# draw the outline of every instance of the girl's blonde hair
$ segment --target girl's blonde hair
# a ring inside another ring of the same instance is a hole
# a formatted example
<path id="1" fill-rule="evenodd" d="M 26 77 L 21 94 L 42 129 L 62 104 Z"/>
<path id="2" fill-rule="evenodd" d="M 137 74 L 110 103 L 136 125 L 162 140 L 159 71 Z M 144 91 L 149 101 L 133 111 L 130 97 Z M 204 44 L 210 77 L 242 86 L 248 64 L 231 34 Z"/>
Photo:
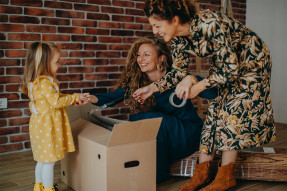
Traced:
<path id="1" fill-rule="evenodd" d="M 50 67 L 51 61 L 55 53 L 60 51 L 56 45 L 54 43 L 50 42 L 34 42 L 30 47 L 27 53 L 25 63 L 23 80 L 21 85 L 20 86 L 19 90 L 25 94 L 28 94 L 28 84 L 33 81 L 37 79 L 40 75 L 44 75 L 53 76 L 52 71 L 51 73 Z"/>
<path id="2" fill-rule="evenodd" d="M 154 96 L 152 96 L 146 100 L 144 104 L 138 103 L 131 95 L 139 88 L 149 85 L 151 82 L 148 77 L 147 74 L 142 72 L 137 62 L 137 58 L 139 47 L 143 44 L 149 44 L 153 45 L 157 53 L 158 58 L 164 54 L 165 61 L 159 64 L 159 68 L 161 71 L 165 71 L 170 68 L 172 64 L 172 60 L 171 53 L 166 43 L 161 39 L 157 37 L 153 36 L 148 36 L 150 37 L 145 37 L 141 38 L 134 43 L 131 48 L 128 54 L 125 67 L 115 88 L 126 88 L 127 90 L 125 96 L 125 102 L 130 108 L 132 112 L 141 112 L 151 110 L 155 105 L 155 100 Z"/>

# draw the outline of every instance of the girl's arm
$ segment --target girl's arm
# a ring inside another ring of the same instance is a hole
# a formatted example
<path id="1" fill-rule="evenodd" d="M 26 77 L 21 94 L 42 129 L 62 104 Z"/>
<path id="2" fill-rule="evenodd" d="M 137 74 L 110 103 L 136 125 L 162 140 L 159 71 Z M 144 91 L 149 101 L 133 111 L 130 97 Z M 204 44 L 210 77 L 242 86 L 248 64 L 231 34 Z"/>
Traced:
<path id="1" fill-rule="evenodd" d="M 45 78 L 44 78 L 39 79 L 39 80 L 41 92 L 39 93 L 45 97 L 47 101 L 52 107 L 57 108 L 61 108 L 72 105 L 75 102 L 79 102 L 79 98 L 80 98 L 79 94 L 75 93 L 76 94 L 62 94 L 59 92 L 59 88 L 57 84 L 50 81 L 49 79 Z"/>

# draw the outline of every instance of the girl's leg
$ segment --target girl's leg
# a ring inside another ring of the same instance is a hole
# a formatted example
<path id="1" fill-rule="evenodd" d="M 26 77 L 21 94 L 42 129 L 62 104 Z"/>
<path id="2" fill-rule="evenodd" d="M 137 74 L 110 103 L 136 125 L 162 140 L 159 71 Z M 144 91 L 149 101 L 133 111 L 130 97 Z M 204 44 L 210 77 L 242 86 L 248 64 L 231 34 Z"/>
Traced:
<path id="1" fill-rule="evenodd" d="M 53 187 L 54 175 L 54 168 L 55 162 L 48 162 L 50 163 L 45 163 L 43 164 L 42 175 L 42 179 L 44 188 L 49 188 Z"/>
<path id="2" fill-rule="evenodd" d="M 231 163 L 235 163 L 237 156 L 238 151 L 236 150 L 225 150 L 227 151 L 222 151 L 222 157 L 221 166 L 225 166 L 230 164 Z"/>
<path id="3" fill-rule="evenodd" d="M 200 153 L 199 158 L 199 164 L 206 162 L 208 162 L 212 161 L 214 157 L 214 153 L 211 154 L 213 155 L 209 155 L 202 153 Z"/>
<path id="4" fill-rule="evenodd" d="M 43 165 L 44 163 L 37 162 L 35 170 L 35 182 L 38 183 L 42 183 L 42 173 Z"/>

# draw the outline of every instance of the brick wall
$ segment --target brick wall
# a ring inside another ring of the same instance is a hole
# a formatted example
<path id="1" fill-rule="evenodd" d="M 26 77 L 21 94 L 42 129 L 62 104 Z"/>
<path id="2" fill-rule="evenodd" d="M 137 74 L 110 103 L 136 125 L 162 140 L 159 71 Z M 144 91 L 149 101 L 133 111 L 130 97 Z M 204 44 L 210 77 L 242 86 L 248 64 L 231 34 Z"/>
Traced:
<path id="1" fill-rule="evenodd" d="M 28 131 L 28 125 L 30 113 L 28 107 L 28 100 L 26 96 L 18 92 L 19 85 L 23 71 L 24 59 L 27 49 L 32 42 L 41 40 L 54 42 L 61 48 L 61 61 L 64 65 L 60 69 L 57 77 L 61 83 L 60 88 L 63 92 L 69 93 L 78 92 L 89 92 L 93 90 L 99 93 L 104 93 L 112 90 L 124 66 L 126 57 L 131 44 L 140 37 L 151 34 L 151 28 L 143 12 L 144 0 L 63 0 L 55 1 L 33 0 L 0 0 L 0 98 L 8 98 L 8 109 L 0 110 L 0 155 L 14 152 L 23 151 L 30 149 L 30 145 Z M 120 104 L 115 107 L 103 110 L 103 114 L 112 117 L 123 119 L 127 119 L 129 115 L 129 109 Z M 246 0 L 232 0 L 234 17 L 245 23 Z M 210 1 L 200 0 L 200 8 L 204 8 L 220 10 L 220 2 L 217 0 Z M 208 63 L 203 59 L 202 70 L 208 70 Z M 195 70 L 194 59 L 190 65 L 190 70 Z"/>

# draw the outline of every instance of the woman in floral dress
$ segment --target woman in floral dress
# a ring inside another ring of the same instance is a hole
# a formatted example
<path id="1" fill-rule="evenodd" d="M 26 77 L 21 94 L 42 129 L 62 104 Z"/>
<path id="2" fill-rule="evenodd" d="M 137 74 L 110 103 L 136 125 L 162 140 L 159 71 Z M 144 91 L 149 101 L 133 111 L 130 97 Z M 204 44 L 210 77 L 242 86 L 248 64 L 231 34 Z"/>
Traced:
<path id="1" fill-rule="evenodd" d="M 213 158 L 214 151 L 222 151 L 222 161 L 214 181 L 202 190 L 225 190 L 236 185 L 234 173 L 234 165 L 238 150 L 260 146 L 276 139 L 273 113 L 270 96 L 271 64 L 270 53 L 265 43 L 252 31 L 238 21 L 219 12 L 208 10 L 197 11 L 190 1 L 186 0 L 147 0 L 144 8 L 155 35 L 161 36 L 167 42 L 171 43 L 173 55 L 173 70 L 156 82 L 137 90 L 134 94 L 134 98 L 142 103 L 156 91 L 162 92 L 177 85 L 176 92 L 179 98 L 193 99 L 202 91 L 214 87 L 219 87 L 219 96 L 210 102 L 206 119 L 201 135 L 199 163 L 196 168 L 193 177 L 182 186 L 179 190 L 194 190 L 209 182 L 209 176 L 210 162 Z M 193 85 L 192 76 L 186 75 L 190 54 L 205 58 L 209 58 L 210 64 L 209 74 L 207 78 Z"/>

